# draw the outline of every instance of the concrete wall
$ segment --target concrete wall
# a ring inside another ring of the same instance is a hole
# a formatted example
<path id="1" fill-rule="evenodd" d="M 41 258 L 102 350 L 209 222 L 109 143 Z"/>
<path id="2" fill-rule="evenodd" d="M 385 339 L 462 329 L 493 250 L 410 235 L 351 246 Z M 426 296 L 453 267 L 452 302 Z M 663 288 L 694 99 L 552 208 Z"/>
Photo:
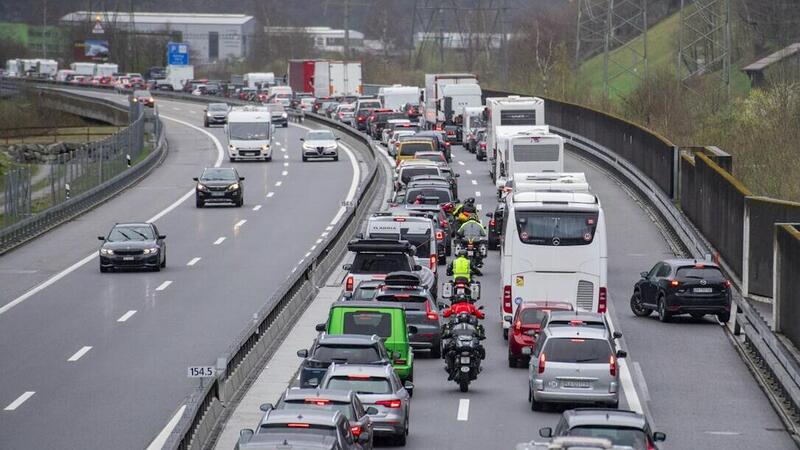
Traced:
<path id="1" fill-rule="evenodd" d="M 775 293 L 775 331 L 786 336 L 796 347 L 800 347 L 800 278 L 797 273 L 800 266 L 800 225 L 779 225 L 774 225 L 774 249 L 775 271 L 774 285 Z"/>
<path id="2" fill-rule="evenodd" d="M 743 290 L 745 294 L 753 294 L 765 297 L 773 297 L 773 244 L 774 224 L 800 222 L 800 203 L 796 203 L 761 197 L 748 197 L 745 201 L 745 214 L 744 218 L 745 234 Z M 800 269 L 800 264 L 794 268 L 796 272 Z"/>

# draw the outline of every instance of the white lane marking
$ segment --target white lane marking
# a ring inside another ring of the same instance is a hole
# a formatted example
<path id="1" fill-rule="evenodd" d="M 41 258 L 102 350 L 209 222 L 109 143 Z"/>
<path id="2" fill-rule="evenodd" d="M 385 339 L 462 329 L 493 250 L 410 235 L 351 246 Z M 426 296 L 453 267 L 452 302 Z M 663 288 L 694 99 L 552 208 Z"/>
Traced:
<path id="1" fill-rule="evenodd" d="M 284 176 L 288 175 L 288 171 L 282 171 L 282 174 L 280 175 Z"/>
<path id="2" fill-rule="evenodd" d="M 351 180 L 351 184 L 346 197 L 344 201 L 350 202 L 354 199 L 360 178 L 360 169 L 354 152 L 346 144 L 340 144 L 340 146 L 348 156 L 353 172 L 353 176 Z M 334 218 L 329 225 L 334 225 L 339 222 L 347 210 L 348 209 L 342 205 Z"/>
<path id="3" fill-rule="evenodd" d="M 35 394 L 35 391 L 26 391 L 20 396 L 10 404 L 3 409 L 6 411 L 14 411 L 26 401 Z"/>
<path id="4" fill-rule="evenodd" d="M 321 238 L 316 240 L 316 244 L 319 244 L 324 240 Z"/>
<path id="5" fill-rule="evenodd" d="M 248 221 L 245 219 L 243 219 L 239 221 L 234 225 L 234 229 L 240 228 L 243 225 Z"/>
<path id="6" fill-rule="evenodd" d="M 616 360 L 619 367 L 619 375 L 622 389 L 628 404 L 629 409 L 641 414 L 643 414 L 643 409 L 637 392 L 634 385 L 627 361 L 627 358 L 621 358 Z M 616 331 L 616 327 L 612 319 L 612 314 L 605 314 L 612 334 Z"/>
<path id="7" fill-rule="evenodd" d="M 480 191 L 476 191 L 475 193 L 475 197 L 481 197 L 481 193 Z"/>
<path id="8" fill-rule="evenodd" d="M 125 322 L 133 316 L 137 311 L 135 310 L 129 310 L 118 319 L 117 318 L 117 322 Z"/>
<path id="9" fill-rule="evenodd" d="M 284 162 L 284 167 L 288 167 L 289 166 L 289 162 Z"/>
<path id="10" fill-rule="evenodd" d="M 304 256 L 304 258 L 306 258 L 310 256 L 311 254 L 311 252 L 307 252 Z"/>
<path id="11" fill-rule="evenodd" d="M 280 151 L 285 153 L 286 151 L 286 149 L 285 148 L 281 148 Z"/>
<path id="12" fill-rule="evenodd" d="M 168 281 L 165 281 L 154 290 L 158 291 L 162 291 L 164 290 L 172 284 L 172 281 L 170 280 L 166 280 Z"/>
<path id="13" fill-rule="evenodd" d="M 472 171 L 468 169 L 464 171 L 466 172 L 467 175 L 472 175 Z"/>
<path id="14" fill-rule="evenodd" d="M 706 431 L 703 433 L 712 435 L 729 436 L 736 436 L 741 434 L 742 433 L 731 431 Z"/>
<path id="15" fill-rule="evenodd" d="M 186 265 L 189 266 L 193 266 L 202 259 L 200 258 L 202 257 L 195 257 L 188 261 Z"/>
<path id="16" fill-rule="evenodd" d="M 463 166 L 466 164 L 462 161 L 457 161 L 459 165 Z"/>
<path id="17" fill-rule="evenodd" d="M 478 181 L 473 179 L 469 181 L 471 181 L 471 184 L 475 185 L 479 184 L 476 182 Z"/>
<path id="18" fill-rule="evenodd" d="M 91 346 L 84 346 L 74 354 L 66 361 L 70 362 L 74 362 L 77 361 L 87 353 L 94 347 Z"/>
<path id="19" fill-rule="evenodd" d="M 180 108 L 175 107 L 171 108 L 176 111 L 180 111 Z"/>
<path id="20" fill-rule="evenodd" d="M 331 231 L 333 228 L 333 226 L 328 226 L 324 229 L 327 231 Z"/>
<path id="21" fill-rule="evenodd" d="M 220 237 L 215 241 L 214 241 L 213 245 L 220 245 L 221 243 L 225 241 L 226 237 L 222 236 L 224 237 Z"/>
<path id="22" fill-rule="evenodd" d="M 316 249 L 317 245 L 315 244 L 316 245 L 312 245 L 310 249 L 312 251 L 314 251 Z"/>
<path id="23" fill-rule="evenodd" d="M 272 197 L 274 194 L 274 192 L 267 192 L 269 193 L 265 196 L 268 198 Z"/>
<path id="24" fill-rule="evenodd" d="M 275 184 L 276 188 L 277 187 L 282 185 L 282 181 L 277 181 Z"/>
<path id="25" fill-rule="evenodd" d="M 469 407 L 470 399 L 460 399 L 458 408 L 457 417 L 457 421 L 468 421 L 469 411 Z"/>
<path id="26" fill-rule="evenodd" d="M 191 114 L 195 114 L 196 112 L 197 111 L 192 110 L 187 111 Z"/>
<path id="27" fill-rule="evenodd" d="M 289 155 L 286 155 L 285 153 L 284 158 L 285 159 L 289 159 Z"/>
<path id="28" fill-rule="evenodd" d="M 186 408 L 186 405 L 182 405 L 177 411 L 167 424 L 145 450 L 161 450 L 170 435 L 175 427 L 176 427 Z"/>
<path id="29" fill-rule="evenodd" d="M 256 205 L 251 209 L 254 211 L 259 211 L 262 207 L 262 205 L 258 204 L 260 205 Z"/>

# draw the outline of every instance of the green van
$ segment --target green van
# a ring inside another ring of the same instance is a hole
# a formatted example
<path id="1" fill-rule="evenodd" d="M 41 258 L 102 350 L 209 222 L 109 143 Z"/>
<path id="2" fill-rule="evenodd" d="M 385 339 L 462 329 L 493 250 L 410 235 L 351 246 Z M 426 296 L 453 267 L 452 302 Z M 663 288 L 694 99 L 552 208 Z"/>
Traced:
<path id="1" fill-rule="evenodd" d="M 378 305 L 374 302 L 352 301 L 334 303 L 331 307 L 327 324 L 318 324 L 316 330 L 333 335 L 351 334 L 368 335 L 377 335 L 383 339 L 386 348 L 392 356 L 392 364 L 399 377 L 403 380 L 413 381 L 413 353 L 410 346 L 408 334 L 417 332 L 415 325 L 407 326 L 404 308 L 397 305 Z"/>

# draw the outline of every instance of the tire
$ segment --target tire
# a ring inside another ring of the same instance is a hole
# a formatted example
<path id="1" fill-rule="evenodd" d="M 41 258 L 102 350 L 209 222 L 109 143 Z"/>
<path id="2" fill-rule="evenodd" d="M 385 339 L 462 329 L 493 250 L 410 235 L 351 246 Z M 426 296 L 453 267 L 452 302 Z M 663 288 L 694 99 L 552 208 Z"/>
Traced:
<path id="1" fill-rule="evenodd" d="M 272 156 L 268 156 L 270 157 L 265 157 L 265 161 L 267 162 L 271 162 L 272 160 Z"/>
<path id="2" fill-rule="evenodd" d="M 666 323 L 670 321 L 672 316 L 666 309 L 666 304 L 662 295 L 658 300 L 658 317 L 661 322 Z"/>
<path id="3" fill-rule="evenodd" d="M 619 405 L 619 401 L 614 402 L 607 405 L 608 408 L 617 409 L 618 409 Z"/>
<path id="4" fill-rule="evenodd" d="M 635 291 L 631 298 L 630 303 L 630 307 L 633 313 L 638 317 L 645 317 L 650 316 L 653 311 L 652 309 L 647 308 L 642 305 L 641 295 L 640 291 Z"/>
<path id="5" fill-rule="evenodd" d="M 469 382 L 465 381 L 463 381 L 459 383 L 459 388 L 462 393 L 468 392 L 469 388 Z"/>
<path id="6" fill-rule="evenodd" d="M 231 156 L 229 158 L 229 162 L 235 162 L 236 160 L 236 158 Z"/>
<path id="7" fill-rule="evenodd" d="M 206 121 L 204 121 L 204 128 L 208 128 L 209 126 L 208 122 Z"/>
<path id="8" fill-rule="evenodd" d="M 503 332 L 503 338 L 506 340 L 508 340 L 508 329 L 505 329 L 504 327 Z"/>
<path id="9" fill-rule="evenodd" d="M 161 270 L 161 266 L 162 268 L 161 264 L 156 265 L 153 269 L 153 271 L 158 272 L 162 271 Z"/>
<path id="10" fill-rule="evenodd" d="M 447 265 L 446 256 L 444 257 L 438 257 L 437 260 L 437 264 L 440 266 Z"/>
<path id="11" fill-rule="evenodd" d="M 401 446 L 406 446 L 407 436 L 404 432 L 403 434 L 395 437 L 394 442 L 396 445 Z"/>
<path id="12" fill-rule="evenodd" d="M 204 206 L 204 201 L 198 198 L 196 198 L 196 207 L 199 208 L 203 208 Z"/>
<path id="13" fill-rule="evenodd" d="M 283 124 L 282 127 L 284 128 L 288 128 L 288 122 L 287 122 Z"/>
<path id="14" fill-rule="evenodd" d="M 451 242 L 447 245 L 446 252 L 446 256 L 452 256 L 452 242 Z"/>
<path id="15" fill-rule="evenodd" d="M 235 206 L 238 207 L 242 207 L 244 202 L 243 199 L 243 197 L 242 197 L 236 202 Z"/>
<path id="16" fill-rule="evenodd" d="M 165 250 L 164 254 L 164 258 L 160 265 L 161 268 L 166 268 L 167 259 L 167 255 Z"/>
<path id="17" fill-rule="evenodd" d="M 725 312 L 727 313 L 717 314 L 717 318 L 720 323 L 726 324 L 730 319 L 730 312 Z"/>
<path id="18" fill-rule="evenodd" d="M 529 389 L 530 405 L 530 407 L 532 411 L 537 411 L 535 412 L 542 411 L 543 409 L 543 405 L 539 402 L 536 401 L 532 393 L 531 394 Z"/>

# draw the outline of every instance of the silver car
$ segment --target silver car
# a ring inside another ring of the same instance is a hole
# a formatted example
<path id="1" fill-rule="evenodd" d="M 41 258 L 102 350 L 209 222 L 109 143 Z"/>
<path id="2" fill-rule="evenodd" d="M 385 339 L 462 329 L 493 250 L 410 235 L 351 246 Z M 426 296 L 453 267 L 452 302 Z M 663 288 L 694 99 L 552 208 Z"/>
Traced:
<path id="1" fill-rule="evenodd" d="M 310 159 L 331 158 L 335 161 L 338 161 L 338 142 L 340 138 L 336 137 L 330 130 L 314 130 L 307 133 L 305 137 L 300 139 L 302 142 L 302 159 L 304 162 Z"/>
<path id="2" fill-rule="evenodd" d="M 530 354 L 528 396 L 532 411 L 540 411 L 544 403 L 570 403 L 601 404 L 616 408 L 619 401 L 619 370 L 617 359 L 627 356 L 626 352 L 619 350 L 615 352 L 607 329 L 602 329 L 577 326 L 573 327 L 548 327 L 543 329 L 537 339 L 535 348 L 531 351 L 529 347 L 523 348 L 523 354 Z"/>
<path id="3" fill-rule="evenodd" d="M 373 432 L 375 436 L 388 436 L 393 438 L 395 445 L 405 445 L 409 429 L 410 398 L 413 392 L 413 384 L 408 381 L 403 384 L 391 365 L 380 366 L 370 365 L 351 365 L 334 363 L 329 366 L 321 384 L 322 389 L 352 390 L 357 394 L 365 408 L 374 407 L 379 411 L 369 416 L 373 424 Z"/>

